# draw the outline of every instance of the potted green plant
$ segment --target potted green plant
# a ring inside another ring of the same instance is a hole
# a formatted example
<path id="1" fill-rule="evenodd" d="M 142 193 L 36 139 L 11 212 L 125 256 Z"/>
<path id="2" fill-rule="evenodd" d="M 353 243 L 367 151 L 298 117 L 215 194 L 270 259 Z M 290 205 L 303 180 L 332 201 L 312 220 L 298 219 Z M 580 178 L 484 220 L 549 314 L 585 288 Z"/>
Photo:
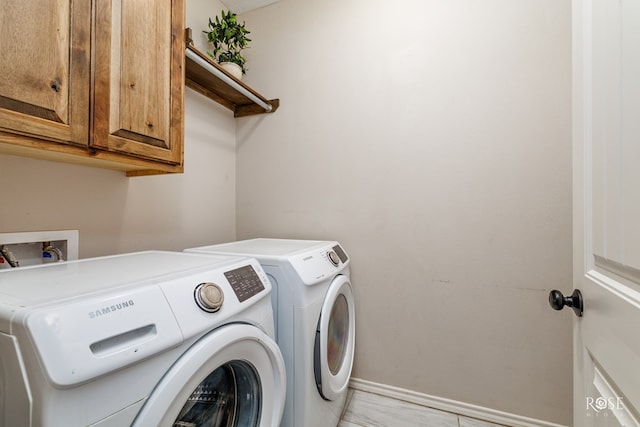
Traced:
<path id="1" fill-rule="evenodd" d="M 251 40 L 247 36 L 251 32 L 245 28 L 245 22 L 239 23 L 236 14 L 230 11 L 226 12 L 222 10 L 220 15 L 215 17 L 215 21 L 209 18 L 209 31 L 203 31 L 207 36 L 209 42 L 213 47 L 212 52 L 207 52 L 213 59 L 239 79 L 245 74 L 247 70 L 245 66 L 246 60 L 241 54 L 241 51 L 246 48 Z"/>

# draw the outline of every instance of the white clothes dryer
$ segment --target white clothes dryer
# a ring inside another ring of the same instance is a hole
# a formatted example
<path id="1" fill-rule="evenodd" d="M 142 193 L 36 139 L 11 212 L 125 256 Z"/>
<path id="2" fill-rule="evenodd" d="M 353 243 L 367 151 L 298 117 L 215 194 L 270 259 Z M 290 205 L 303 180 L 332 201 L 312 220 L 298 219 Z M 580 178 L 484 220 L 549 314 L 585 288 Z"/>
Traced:
<path id="1" fill-rule="evenodd" d="M 276 340 L 282 351 L 287 371 L 287 394 L 282 427 L 335 427 L 338 423 L 345 406 L 348 385 L 353 364 L 355 341 L 355 307 L 350 278 L 350 258 L 336 241 L 318 241 L 275 239 L 254 239 L 191 249 L 186 251 L 203 253 L 247 256 L 254 257 L 259 261 L 273 285 L 272 300 L 276 322 Z"/>
<path id="2" fill-rule="evenodd" d="M 215 257 L 173 252 L 150 251 L 0 271 L 0 427 L 119 427 L 276 426 L 280 422 L 285 398 L 286 374 L 282 356 L 274 340 L 273 314 L 269 296 L 271 286 L 264 271 L 255 259 L 236 257 Z"/>

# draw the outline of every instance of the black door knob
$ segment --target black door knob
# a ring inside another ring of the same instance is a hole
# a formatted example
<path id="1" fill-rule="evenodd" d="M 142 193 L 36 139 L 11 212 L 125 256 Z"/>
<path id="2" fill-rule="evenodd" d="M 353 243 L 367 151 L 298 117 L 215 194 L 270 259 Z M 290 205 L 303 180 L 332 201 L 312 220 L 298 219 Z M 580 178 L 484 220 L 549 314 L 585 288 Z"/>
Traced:
<path id="1" fill-rule="evenodd" d="M 584 304 L 583 303 L 583 299 L 580 290 L 575 289 L 571 296 L 565 297 L 560 291 L 556 290 L 552 290 L 549 294 L 549 303 L 553 309 L 558 310 L 562 310 L 565 306 L 572 307 L 577 317 L 582 317 Z"/>

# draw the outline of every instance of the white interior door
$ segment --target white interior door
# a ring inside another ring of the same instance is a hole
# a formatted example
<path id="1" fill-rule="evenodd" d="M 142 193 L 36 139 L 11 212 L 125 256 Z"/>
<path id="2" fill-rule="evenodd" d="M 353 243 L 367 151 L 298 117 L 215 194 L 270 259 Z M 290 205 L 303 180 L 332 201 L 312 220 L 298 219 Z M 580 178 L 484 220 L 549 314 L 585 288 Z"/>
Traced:
<path id="1" fill-rule="evenodd" d="M 573 0 L 574 72 L 574 287 L 581 290 L 584 301 L 584 315 L 574 320 L 574 426 L 640 426 L 640 392 L 640 0 Z"/>

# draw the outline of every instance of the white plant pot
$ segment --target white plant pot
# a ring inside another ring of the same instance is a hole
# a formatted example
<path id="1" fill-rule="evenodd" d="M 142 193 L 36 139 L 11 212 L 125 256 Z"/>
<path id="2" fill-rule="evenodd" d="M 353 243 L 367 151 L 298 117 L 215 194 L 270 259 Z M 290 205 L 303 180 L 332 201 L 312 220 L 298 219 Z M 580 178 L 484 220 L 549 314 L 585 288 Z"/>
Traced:
<path id="1" fill-rule="evenodd" d="M 226 71 L 230 73 L 232 75 L 239 80 L 242 80 L 242 69 L 238 64 L 231 62 L 221 62 L 219 65 Z"/>

